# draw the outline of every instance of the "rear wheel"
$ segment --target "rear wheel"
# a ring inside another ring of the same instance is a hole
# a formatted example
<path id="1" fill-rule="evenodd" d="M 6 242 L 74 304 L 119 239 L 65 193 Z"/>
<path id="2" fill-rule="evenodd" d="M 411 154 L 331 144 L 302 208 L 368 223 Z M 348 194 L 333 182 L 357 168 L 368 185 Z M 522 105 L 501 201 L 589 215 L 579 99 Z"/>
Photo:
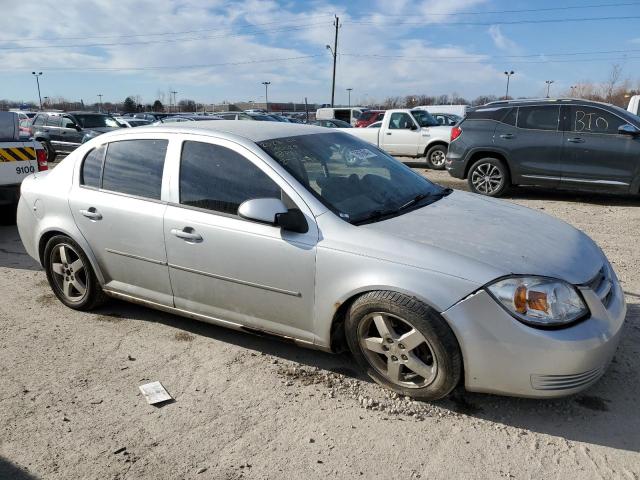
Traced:
<path id="1" fill-rule="evenodd" d="M 358 298 L 350 308 L 345 324 L 346 337 L 351 351 L 358 362 L 376 382 L 400 394 L 423 400 L 436 400 L 449 394 L 460 381 L 462 368 L 461 354 L 456 338 L 444 319 L 435 311 L 416 299 L 396 292 L 378 291 L 368 293 Z"/>
<path id="2" fill-rule="evenodd" d="M 47 243 L 44 254 L 44 261 L 48 281 L 53 291 L 60 301 L 70 308 L 81 310 L 91 310 L 102 304 L 107 298 L 101 288 L 89 261 L 82 249 L 73 239 L 64 235 L 59 235 L 51 238 Z"/>
<path id="3" fill-rule="evenodd" d="M 508 189 L 511 183 L 509 172 L 505 165 L 502 161 L 495 158 L 484 158 L 475 162 L 471 167 L 468 174 L 468 186 L 472 192 L 488 196 L 497 197 L 503 195 Z"/>
<path id="4" fill-rule="evenodd" d="M 52 162 L 54 161 L 57 154 L 50 142 L 46 140 L 39 140 L 39 141 L 43 147 L 46 153 L 47 158 L 47 162 Z"/>
<path id="5" fill-rule="evenodd" d="M 435 145 L 428 150 L 426 156 L 426 161 L 429 168 L 436 170 L 443 170 L 445 167 L 445 162 L 447 150 L 447 147 L 443 145 Z"/>

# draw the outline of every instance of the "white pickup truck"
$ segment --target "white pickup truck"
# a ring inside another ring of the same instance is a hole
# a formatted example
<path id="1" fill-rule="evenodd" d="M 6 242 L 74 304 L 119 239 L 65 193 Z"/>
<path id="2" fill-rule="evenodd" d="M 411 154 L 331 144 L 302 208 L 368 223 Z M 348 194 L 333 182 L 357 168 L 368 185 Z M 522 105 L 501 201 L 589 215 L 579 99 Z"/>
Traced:
<path id="1" fill-rule="evenodd" d="M 347 128 L 340 130 L 375 145 L 394 156 L 413 157 L 425 162 L 429 168 L 440 170 L 445 169 L 445 158 L 450 140 L 452 126 L 441 126 L 430 113 L 424 110 L 394 109 L 385 112 L 380 128 Z"/>
<path id="2" fill-rule="evenodd" d="M 14 112 L 0 112 L 0 209 L 4 209 L 8 206 L 12 208 L 17 204 L 19 197 L 19 188 L 22 181 L 25 177 L 39 171 L 48 170 L 46 153 L 40 143 L 21 136 L 19 126 L 18 115 Z"/>

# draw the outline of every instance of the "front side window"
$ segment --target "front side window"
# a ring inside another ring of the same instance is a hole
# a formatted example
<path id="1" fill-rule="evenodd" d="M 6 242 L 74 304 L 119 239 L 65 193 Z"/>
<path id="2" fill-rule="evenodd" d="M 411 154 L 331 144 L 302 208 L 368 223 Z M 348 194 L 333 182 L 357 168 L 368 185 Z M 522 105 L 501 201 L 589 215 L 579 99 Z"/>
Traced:
<path id="1" fill-rule="evenodd" d="M 425 127 L 438 126 L 439 124 L 437 120 L 426 110 L 412 110 L 411 112 L 413 116 L 417 122 L 421 127 Z"/>
<path id="2" fill-rule="evenodd" d="M 612 134 L 618 134 L 618 128 L 623 125 L 627 124 L 627 121 L 617 116 L 602 109 L 585 106 L 577 106 L 570 106 L 569 113 L 569 117 L 570 121 L 569 126 L 570 131 L 577 133 L 589 133 Z"/>
<path id="3" fill-rule="evenodd" d="M 517 122 L 519 128 L 540 130 L 557 131 L 558 127 L 559 115 L 560 106 L 532 106 L 530 107 L 519 107 Z"/>
<path id="4" fill-rule="evenodd" d="M 238 207 L 246 200 L 260 198 L 281 198 L 281 189 L 266 174 L 241 154 L 223 146 L 193 141 L 185 141 L 183 145 L 180 166 L 179 196 L 181 204 L 237 216 Z"/>
<path id="5" fill-rule="evenodd" d="M 409 114 L 402 112 L 396 112 L 391 115 L 389 123 L 389 129 L 398 129 L 402 130 L 411 128 L 414 124 Z"/>
<path id="6" fill-rule="evenodd" d="M 162 177 L 168 140 L 137 139 L 139 140 L 127 140 L 115 142 L 108 144 L 104 167 L 102 188 L 106 190 L 159 200 L 161 196 Z"/>
<path id="7" fill-rule="evenodd" d="M 63 128 L 74 128 L 76 124 L 73 119 L 72 119 L 69 117 L 62 117 L 61 126 Z"/>
<path id="8" fill-rule="evenodd" d="M 259 146 L 303 185 L 306 189 L 340 217 L 346 221 L 356 224 L 379 220 L 389 215 L 401 214 L 411 208 L 424 205 L 423 201 L 435 201 L 446 191 L 375 147 L 350 135 L 334 131 L 333 132 L 280 138 L 259 142 Z"/>
<path id="9" fill-rule="evenodd" d="M 99 188 L 102 174 L 102 166 L 106 147 L 102 145 L 91 150 L 86 156 L 82 165 L 80 179 L 80 184 L 91 187 Z"/>

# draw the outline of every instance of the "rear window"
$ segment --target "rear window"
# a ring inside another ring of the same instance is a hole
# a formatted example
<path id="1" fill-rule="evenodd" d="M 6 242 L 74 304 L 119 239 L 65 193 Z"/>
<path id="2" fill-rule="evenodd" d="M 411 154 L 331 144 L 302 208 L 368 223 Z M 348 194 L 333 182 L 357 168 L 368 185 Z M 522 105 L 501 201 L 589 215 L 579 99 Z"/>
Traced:
<path id="1" fill-rule="evenodd" d="M 103 173 L 102 188 L 106 190 L 159 200 L 161 196 L 162 177 L 168 140 L 144 140 L 128 140 L 115 142 L 108 144 Z"/>

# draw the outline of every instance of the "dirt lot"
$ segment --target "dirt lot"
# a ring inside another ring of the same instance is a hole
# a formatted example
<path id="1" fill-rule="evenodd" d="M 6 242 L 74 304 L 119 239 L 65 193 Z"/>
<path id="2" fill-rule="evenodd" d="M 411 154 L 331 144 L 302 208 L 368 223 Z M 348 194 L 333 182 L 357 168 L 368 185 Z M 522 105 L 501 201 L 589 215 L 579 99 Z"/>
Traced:
<path id="1" fill-rule="evenodd" d="M 66 308 L 54 298 L 38 265 L 24 253 L 14 225 L 0 227 L 0 478 L 111 479 L 264 479 L 359 478 L 446 479 L 451 478 L 640 479 L 640 257 L 640 199 L 518 189 L 507 200 L 552 214 L 586 231 L 604 248 L 620 277 L 630 306 L 623 339 L 614 362 L 603 379 L 582 395 L 556 401 L 538 401 L 470 394 L 431 404 L 413 402 L 390 394 L 359 375 L 348 355 L 334 356 L 232 331 L 115 301 L 96 313 L 79 313 Z M 148 405 L 138 391 L 138 385 L 159 379 L 176 400 L 158 409 Z M 464 182 L 452 181 L 446 173 L 426 172 L 429 177 L 455 188 L 465 188 Z"/>

